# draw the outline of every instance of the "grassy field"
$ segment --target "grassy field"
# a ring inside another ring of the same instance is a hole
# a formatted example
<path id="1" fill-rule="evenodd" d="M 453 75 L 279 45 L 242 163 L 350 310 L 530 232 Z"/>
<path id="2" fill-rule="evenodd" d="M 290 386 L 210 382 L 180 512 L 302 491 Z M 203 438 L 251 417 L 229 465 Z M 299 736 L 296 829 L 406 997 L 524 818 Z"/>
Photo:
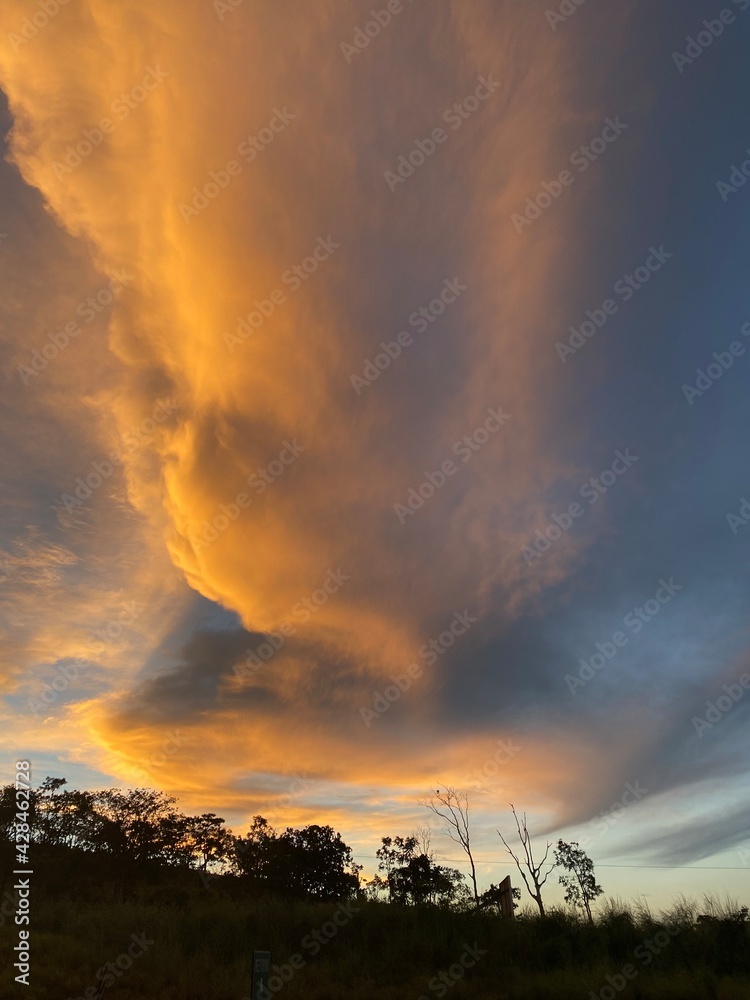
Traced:
<path id="1" fill-rule="evenodd" d="M 614 996 L 642 1000 L 748 1000 L 750 996 L 750 924 L 714 907 L 715 919 L 696 922 L 696 907 L 685 901 L 657 921 L 643 908 L 634 911 L 615 904 L 603 907 L 593 928 L 574 919 L 569 912 L 554 911 L 543 921 L 527 913 L 513 921 L 431 908 L 402 908 L 365 900 L 347 904 L 310 904 L 245 898 L 234 884 L 229 890 L 218 880 L 205 888 L 196 874 L 185 886 L 139 886 L 126 901 L 45 897 L 38 892 L 32 912 L 31 987 L 16 985 L 8 958 L 18 930 L 8 920 L 2 929 L 3 965 L 0 995 L 49 1000 L 104 997 L 119 1000 L 237 1000 L 249 996 L 252 949 L 270 950 L 279 978 L 271 980 L 272 996 L 298 1000 L 414 1000 L 421 998 L 536 1000 L 613 1000 Z"/>

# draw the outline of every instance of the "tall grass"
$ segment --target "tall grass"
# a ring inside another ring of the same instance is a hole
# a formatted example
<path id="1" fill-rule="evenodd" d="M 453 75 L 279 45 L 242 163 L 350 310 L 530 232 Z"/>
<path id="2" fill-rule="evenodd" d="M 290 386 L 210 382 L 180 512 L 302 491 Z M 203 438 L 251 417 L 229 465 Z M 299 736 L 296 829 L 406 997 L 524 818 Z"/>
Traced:
<path id="1" fill-rule="evenodd" d="M 249 995 L 252 949 L 271 950 L 273 963 L 290 971 L 292 956 L 301 954 L 305 964 L 273 995 L 283 1000 L 410 1000 L 446 996 L 451 1000 L 589 1000 L 590 996 L 608 998 L 608 981 L 630 965 L 637 972 L 616 995 L 637 1000 L 748 1000 L 750 996 L 750 926 L 732 900 L 705 899 L 701 905 L 681 897 L 668 912 L 654 916 L 643 899 L 628 905 L 614 898 L 603 902 L 593 927 L 565 908 L 553 908 L 543 921 L 527 910 L 511 921 L 486 914 L 462 913 L 434 908 L 403 908 L 372 901 L 355 901 L 353 911 L 340 928 L 331 922 L 337 906 L 248 897 L 236 884 L 218 881 L 205 889 L 196 877 L 180 886 L 141 885 L 125 903 L 37 895 L 32 916 L 32 987 L 14 989 L 11 966 L 0 970 L 0 996 L 22 995 L 33 1000 L 93 999 L 98 969 L 125 952 L 133 934 L 145 933 L 154 943 L 103 994 L 104 1000 L 241 1000 Z M 470 969 L 459 965 L 468 944 L 485 952 Z M 322 929 L 324 943 L 315 955 L 304 944 L 311 932 Z M 8 957 L 16 928 L 3 928 L 3 954 Z M 435 978 L 443 970 L 449 977 L 449 987 Z"/>

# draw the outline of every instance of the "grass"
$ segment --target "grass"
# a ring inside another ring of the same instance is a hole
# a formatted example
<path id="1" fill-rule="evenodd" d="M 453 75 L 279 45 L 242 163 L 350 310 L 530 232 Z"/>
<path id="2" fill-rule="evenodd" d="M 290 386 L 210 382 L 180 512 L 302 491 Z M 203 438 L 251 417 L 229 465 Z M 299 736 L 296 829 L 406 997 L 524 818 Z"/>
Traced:
<path id="1" fill-rule="evenodd" d="M 628 906 L 614 899 L 600 907 L 595 927 L 579 921 L 570 911 L 554 909 L 543 922 L 526 910 L 515 920 L 429 908 L 401 908 L 371 901 L 357 901 L 349 914 L 334 905 L 247 898 L 236 883 L 225 884 L 218 880 L 205 889 L 194 872 L 190 880 L 176 886 L 141 885 L 121 904 L 106 898 L 79 899 L 37 892 L 32 913 L 31 986 L 12 990 L 32 1000 L 61 1000 L 96 997 L 97 970 L 125 954 L 134 933 L 154 941 L 101 995 L 108 1000 L 239 1000 L 249 996 L 252 949 L 268 950 L 289 981 L 272 994 L 285 1000 L 427 1000 L 447 996 L 451 1000 L 590 1000 L 591 996 L 611 1000 L 611 990 L 621 985 L 615 996 L 635 1000 L 747 1000 L 750 995 L 750 924 L 737 918 L 735 904 L 709 899 L 699 909 L 715 919 L 698 921 L 698 905 L 683 898 L 657 919 L 640 900 Z M 468 944 L 484 952 L 470 969 L 460 965 Z M 5 956 L 15 942 L 16 929 L 8 923 L 3 929 Z M 12 985 L 13 970 L 2 970 L 0 996 Z M 302 968 L 292 970 L 293 955 L 301 956 Z M 447 983 L 436 978 L 442 970 L 448 977 Z M 625 966 L 635 971 L 630 978 L 623 974 Z"/>

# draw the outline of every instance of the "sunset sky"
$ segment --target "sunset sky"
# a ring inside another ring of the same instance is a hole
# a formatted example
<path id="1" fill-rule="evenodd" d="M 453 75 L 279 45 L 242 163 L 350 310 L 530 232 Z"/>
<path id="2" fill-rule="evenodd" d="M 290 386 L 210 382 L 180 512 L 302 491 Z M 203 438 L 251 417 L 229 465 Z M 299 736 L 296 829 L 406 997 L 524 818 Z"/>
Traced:
<path id="1" fill-rule="evenodd" d="M 539 843 L 562 836 L 587 843 L 607 894 L 644 894 L 656 905 L 711 889 L 746 897 L 750 888 L 750 634 L 748 628 L 750 303 L 746 268 L 750 253 L 750 0 L 554 4 L 551 0 L 315 0 L 68 0 L 5 0 L 0 11 L 0 80 L 5 157 L 0 169 L 2 519 L 0 570 L 2 780 L 9 780 L 17 754 L 29 757 L 36 782 L 55 774 L 74 787 L 153 786 L 176 795 L 184 811 L 218 811 L 237 832 L 258 812 L 276 824 L 332 823 L 370 873 L 381 836 L 409 833 L 430 819 L 416 801 L 441 784 L 469 790 L 483 885 L 510 873 L 496 829 L 510 834 L 508 802 L 526 810 Z M 436 829 L 434 845 L 445 859 L 461 858 Z"/>

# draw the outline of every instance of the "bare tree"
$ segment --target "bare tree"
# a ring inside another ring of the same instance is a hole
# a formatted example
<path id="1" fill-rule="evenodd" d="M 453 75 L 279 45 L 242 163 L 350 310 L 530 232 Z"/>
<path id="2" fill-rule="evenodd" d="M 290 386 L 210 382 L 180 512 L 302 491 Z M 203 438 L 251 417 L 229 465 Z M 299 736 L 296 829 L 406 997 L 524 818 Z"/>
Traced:
<path id="1" fill-rule="evenodd" d="M 524 855 L 523 861 L 515 854 L 499 830 L 497 831 L 507 851 L 513 859 L 522 877 L 527 890 L 538 906 L 541 917 L 545 916 L 544 906 L 541 891 L 549 875 L 556 866 L 556 862 L 551 862 L 546 873 L 542 874 L 545 865 L 552 845 L 548 841 L 544 855 L 538 865 L 534 860 L 530 834 L 527 825 L 526 815 L 524 812 L 522 823 L 519 819 L 513 804 L 511 804 L 511 810 L 516 823 L 518 836 L 522 846 Z M 531 885 L 527 873 L 531 880 Z"/>
<path id="2" fill-rule="evenodd" d="M 451 787 L 447 787 L 442 791 L 438 788 L 432 796 L 424 800 L 420 800 L 420 805 L 429 809 L 445 822 L 445 831 L 452 840 L 460 846 L 470 862 L 471 877 L 475 906 L 480 907 L 479 895 L 477 886 L 476 871 L 470 839 L 468 795 L 464 792 Z"/>
<path id="3" fill-rule="evenodd" d="M 431 860 L 434 860 L 434 855 L 431 846 L 431 830 L 427 827 L 418 827 L 413 836 L 418 841 L 419 851 Z"/>

